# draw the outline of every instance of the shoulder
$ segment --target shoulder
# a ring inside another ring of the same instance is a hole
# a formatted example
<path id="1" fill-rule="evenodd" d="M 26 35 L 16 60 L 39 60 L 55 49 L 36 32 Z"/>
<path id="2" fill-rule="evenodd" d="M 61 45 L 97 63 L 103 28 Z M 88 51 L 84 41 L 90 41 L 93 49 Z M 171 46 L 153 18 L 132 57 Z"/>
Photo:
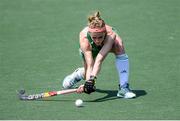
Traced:
<path id="1" fill-rule="evenodd" d="M 82 29 L 79 34 L 80 39 L 85 38 L 87 37 L 88 27 L 86 27 Z"/>
<path id="2" fill-rule="evenodd" d="M 116 38 L 116 34 L 113 30 L 113 27 L 112 27 L 108 25 L 106 25 L 106 27 L 107 35 L 108 39 L 115 39 Z"/>
<path id="3" fill-rule="evenodd" d="M 84 51 L 92 49 L 91 48 L 91 47 L 88 41 L 87 37 L 88 27 L 86 27 L 80 32 L 79 36 L 80 36 L 79 44 L 80 42 L 80 48 Z"/>
<path id="4" fill-rule="evenodd" d="M 88 27 L 85 27 L 85 28 L 81 30 L 79 34 L 80 44 L 83 43 L 87 43 L 89 41 L 87 39 Z"/>
<path id="5" fill-rule="evenodd" d="M 106 26 L 105 24 L 106 28 L 107 34 L 111 34 L 113 32 L 112 27 L 106 24 Z"/>

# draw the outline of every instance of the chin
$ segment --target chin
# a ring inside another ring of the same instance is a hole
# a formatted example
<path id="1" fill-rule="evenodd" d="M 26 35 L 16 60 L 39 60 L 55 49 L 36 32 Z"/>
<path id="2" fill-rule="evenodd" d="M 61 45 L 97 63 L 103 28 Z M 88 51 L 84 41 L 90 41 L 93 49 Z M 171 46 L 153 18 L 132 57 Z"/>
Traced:
<path id="1" fill-rule="evenodd" d="M 101 44 L 96 44 L 97 46 L 101 46 Z"/>
<path id="2" fill-rule="evenodd" d="M 101 46 L 103 44 L 101 43 L 94 43 L 98 46 Z"/>

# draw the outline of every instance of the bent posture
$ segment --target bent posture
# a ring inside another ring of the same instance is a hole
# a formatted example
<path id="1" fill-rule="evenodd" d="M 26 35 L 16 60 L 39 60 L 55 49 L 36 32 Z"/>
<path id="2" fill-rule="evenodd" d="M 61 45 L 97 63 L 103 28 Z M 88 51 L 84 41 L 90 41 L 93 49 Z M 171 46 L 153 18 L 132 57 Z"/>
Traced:
<path id="1" fill-rule="evenodd" d="M 77 92 L 80 93 L 84 92 L 89 94 L 95 91 L 95 81 L 101 69 L 101 66 L 103 61 L 106 57 L 108 53 L 113 53 L 115 56 L 115 65 L 117 69 L 119 77 L 119 89 L 117 95 L 119 97 L 128 98 L 132 98 L 136 97 L 136 93 L 135 95 L 129 88 L 129 84 L 128 80 L 129 74 L 129 63 L 128 56 L 125 52 L 124 46 L 122 40 L 114 28 L 106 24 L 102 18 L 100 17 L 100 13 L 96 11 L 93 15 L 89 16 L 88 21 L 88 26 L 85 27 L 80 33 L 80 41 L 79 39 L 80 48 L 79 50 L 81 55 L 83 59 L 84 67 L 76 69 L 73 73 L 65 77 L 63 81 L 63 88 L 71 88 L 78 82 L 83 79 L 86 80 L 84 84 L 79 86 Z"/>

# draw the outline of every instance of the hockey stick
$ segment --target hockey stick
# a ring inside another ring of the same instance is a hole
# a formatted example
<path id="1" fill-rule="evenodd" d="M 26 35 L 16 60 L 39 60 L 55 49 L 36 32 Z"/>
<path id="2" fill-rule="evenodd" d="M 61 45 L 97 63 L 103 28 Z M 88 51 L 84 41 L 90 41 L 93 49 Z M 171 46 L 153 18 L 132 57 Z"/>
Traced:
<path id="1" fill-rule="evenodd" d="M 17 91 L 19 99 L 22 100 L 34 100 L 41 99 L 54 96 L 66 94 L 73 93 L 77 91 L 77 89 L 69 89 L 65 90 L 57 91 L 52 91 L 36 94 L 26 95 L 25 92 L 25 90 L 21 90 Z"/>

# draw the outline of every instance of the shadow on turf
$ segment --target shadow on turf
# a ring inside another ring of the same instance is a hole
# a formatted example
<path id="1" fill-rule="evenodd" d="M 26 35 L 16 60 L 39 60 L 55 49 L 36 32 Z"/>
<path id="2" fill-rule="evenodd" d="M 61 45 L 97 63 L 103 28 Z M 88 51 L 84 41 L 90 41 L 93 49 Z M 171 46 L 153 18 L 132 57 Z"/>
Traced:
<path id="1" fill-rule="evenodd" d="M 120 98 L 116 96 L 117 94 L 117 90 L 106 90 L 96 89 L 96 92 L 101 93 L 106 93 L 107 95 L 103 97 L 90 101 L 85 101 L 88 102 L 102 102 L 110 100 L 118 99 Z M 136 94 L 136 98 L 138 98 L 138 97 L 146 95 L 148 93 L 144 90 L 131 90 Z"/>

